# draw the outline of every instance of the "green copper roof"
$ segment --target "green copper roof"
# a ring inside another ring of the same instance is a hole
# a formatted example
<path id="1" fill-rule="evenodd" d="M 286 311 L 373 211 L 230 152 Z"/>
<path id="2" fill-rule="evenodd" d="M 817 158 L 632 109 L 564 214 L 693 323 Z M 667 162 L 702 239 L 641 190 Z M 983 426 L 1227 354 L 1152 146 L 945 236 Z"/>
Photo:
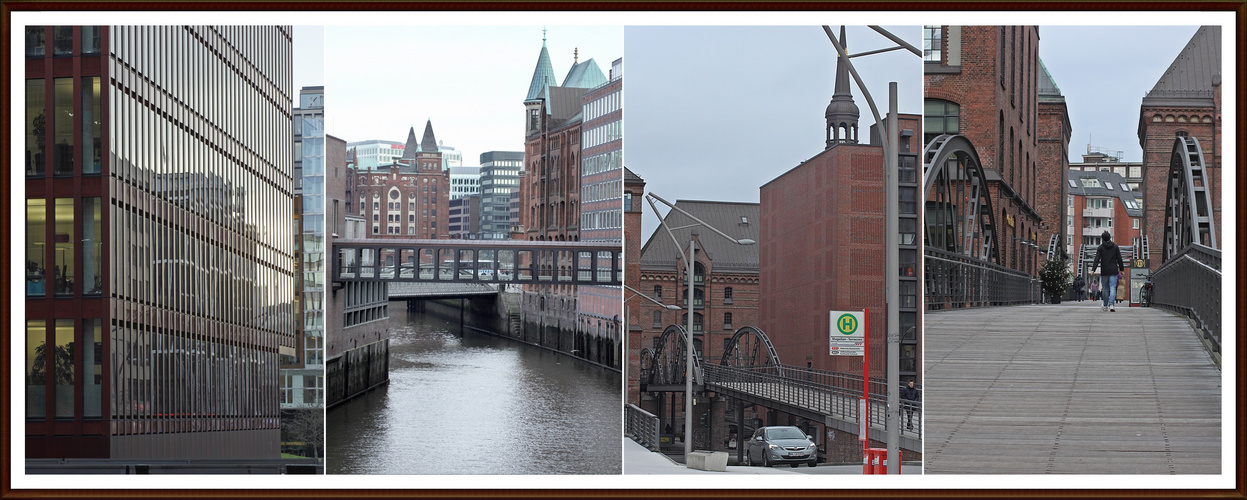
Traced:
<path id="1" fill-rule="evenodd" d="M 566 76 L 562 85 L 563 87 L 582 88 L 588 89 L 597 87 L 607 82 L 606 76 L 597 65 L 594 59 L 590 58 L 584 62 L 574 64 Z"/>
<path id="2" fill-rule="evenodd" d="M 1057 85 L 1041 59 L 1038 60 L 1041 70 L 1038 80 L 1038 93 L 1041 98 L 1058 98 L 1062 97 L 1061 91 Z"/>
<path id="3" fill-rule="evenodd" d="M 525 100 L 526 101 L 545 97 L 545 90 L 550 86 L 557 86 L 557 81 L 554 75 L 548 51 L 543 39 L 543 43 L 527 96 Z"/>

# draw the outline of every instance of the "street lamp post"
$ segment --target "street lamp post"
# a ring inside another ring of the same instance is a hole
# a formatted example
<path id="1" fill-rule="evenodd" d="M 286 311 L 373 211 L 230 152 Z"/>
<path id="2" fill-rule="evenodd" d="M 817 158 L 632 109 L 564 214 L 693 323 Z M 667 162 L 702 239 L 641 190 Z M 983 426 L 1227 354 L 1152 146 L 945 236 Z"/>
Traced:
<path id="1" fill-rule="evenodd" d="M 897 121 L 897 82 L 889 82 L 889 114 L 886 121 L 881 119 L 874 101 L 858 73 L 849 60 L 854 57 L 892 50 L 905 50 L 921 57 L 921 51 L 878 26 L 869 27 L 895 43 L 898 47 L 850 55 L 828 26 L 824 25 L 823 30 L 836 50 L 840 62 L 844 64 L 862 92 L 877 124 L 883 124 L 885 129 L 880 138 L 884 150 L 885 168 L 885 212 L 886 224 L 885 247 L 885 301 L 887 305 L 887 395 L 887 474 L 899 474 L 900 470 L 898 445 L 899 437 L 900 411 L 898 394 L 899 380 L 899 261 L 897 244 L 898 222 L 898 169 L 899 137 Z"/>
<path id="2" fill-rule="evenodd" d="M 690 439 L 692 430 L 693 366 L 693 353 L 694 349 L 693 338 L 694 301 L 694 265 L 695 241 L 690 237 L 687 256 L 685 261 L 688 311 L 686 325 L 686 353 L 684 431 L 684 454 L 687 464 L 687 458 L 692 451 L 692 443 Z M 647 193 L 645 198 L 658 218 L 660 224 L 671 238 L 676 248 L 682 251 L 681 246 L 673 233 L 673 229 L 668 226 L 654 203 L 655 200 L 668 206 L 670 210 L 677 211 L 696 223 L 674 229 L 701 226 L 706 228 L 734 243 L 742 245 L 751 245 L 757 243 L 751 239 L 740 239 L 734 238 L 708 224 L 682 209 L 652 193 Z"/>

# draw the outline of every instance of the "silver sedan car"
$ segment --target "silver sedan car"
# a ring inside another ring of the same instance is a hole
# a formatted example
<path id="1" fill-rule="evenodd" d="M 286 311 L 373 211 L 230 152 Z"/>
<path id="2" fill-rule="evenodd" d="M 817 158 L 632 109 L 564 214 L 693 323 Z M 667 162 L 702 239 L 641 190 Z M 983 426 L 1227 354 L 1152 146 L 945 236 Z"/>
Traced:
<path id="1" fill-rule="evenodd" d="M 811 467 L 816 467 L 818 460 L 818 449 L 812 438 L 795 426 L 771 426 L 757 429 L 748 442 L 745 457 L 747 465 L 761 464 L 768 467 L 777 463 L 789 463 L 793 468 L 804 462 Z"/>

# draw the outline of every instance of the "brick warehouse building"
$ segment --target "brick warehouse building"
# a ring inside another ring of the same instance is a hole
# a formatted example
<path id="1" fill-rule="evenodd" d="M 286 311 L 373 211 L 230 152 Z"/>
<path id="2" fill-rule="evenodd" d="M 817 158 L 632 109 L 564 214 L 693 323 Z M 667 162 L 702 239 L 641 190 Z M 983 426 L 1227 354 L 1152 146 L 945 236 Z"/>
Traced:
<path id="1" fill-rule="evenodd" d="M 645 181 L 630 170 L 624 167 L 623 233 L 624 245 L 625 282 L 630 286 L 640 283 L 641 269 L 640 265 L 642 225 Z M 628 383 L 625 403 L 640 404 L 639 382 L 640 366 L 640 354 L 643 347 L 642 334 L 644 332 L 642 304 L 648 302 L 634 293 L 625 289 L 624 296 L 624 315 L 626 326 L 626 360 L 625 377 Z"/>
<path id="2" fill-rule="evenodd" d="M 26 259 L 25 354 L 19 355 L 25 371 L 25 454 L 27 458 L 214 459 L 279 458 L 279 356 L 295 354 L 293 217 L 267 215 L 293 212 L 291 81 L 292 39 L 290 27 L 227 26 L 26 27 L 24 110 L 25 145 Z"/>
<path id="3" fill-rule="evenodd" d="M 924 26 L 924 47 L 931 47 L 924 57 L 924 143 L 936 136 L 947 133 L 964 135 L 974 144 L 989 182 L 989 192 L 995 212 L 1000 264 L 1036 276 L 1039 260 L 1039 233 L 1043 220 L 1037 209 L 1039 115 L 1038 78 L 1041 68 L 1038 58 L 1039 29 L 1034 26 Z M 1047 180 L 1057 184 L 1062 177 L 1059 172 Z"/>
<path id="4" fill-rule="evenodd" d="M 1072 135 L 1072 128 L 1065 99 L 1046 67 L 1040 60 L 1038 80 L 1038 120 L 1036 128 L 1036 174 L 1039 179 L 1059 179 L 1069 168 L 1069 145 Z M 1066 182 L 1038 182 L 1035 189 L 1035 207 L 1041 218 L 1038 238 L 1035 243 L 1046 253 L 1052 237 L 1056 237 L 1058 252 L 1053 256 L 1040 256 L 1044 259 L 1071 255 L 1073 251 L 1069 246 L 1072 237 L 1071 228 L 1066 225 L 1067 217 L 1071 208 L 1068 204 Z"/>
<path id="5" fill-rule="evenodd" d="M 1160 265 L 1162 258 L 1170 158 L 1176 135 L 1187 135 L 1198 140 L 1203 153 L 1212 204 L 1212 215 L 1217 235 L 1221 236 L 1221 133 L 1221 27 L 1205 26 L 1199 28 L 1141 103 L 1138 135 L 1143 152 L 1143 196 L 1145 208 L 1143 235 L 1149 238 L 1149 266 L 1153 271 Z"/>
<path id="6" fill-rule="evenodd" d="M 519 179 L 519 219 L 512 238 L 534 241 L 581 241 L 582 159 L 582 143 L 584 138 L 585 97 L 590 91 L 610 82 L 593 59 L 574 62 L 561 84 L 554 75 L 544 38 L 525 101 L 525 137 L 524 170 Z M 579 343 L 576 328 L 580 320 L 579 293 L 575 285 L 557 284 L 545 286 L 522 286 L 521 313 L 525 339 L 570 352 Z M 570 267 L 572 262 L 538 262 L 539 266 L 551 269 Z M 595 116 L 591 122 L 611 122 L 611 117 Z M 600 304 L 612 299 L 598 296 L 590 300 Z"/>
<path id="7" fill-rule="evenodd" d="M 430 120 L 426 124 L 422 139 L 418 143 L 412 127 L 409 132 L 403 156 L 393 164 L 379 166 L 372 170 L 355 173 L 353 196 L 359 200 L 358 213 L 367 220 L 367 238 L 449 239 L 449 202 L 450 186 L 449 173 L 441 167 L 441 156 Z"/>
<path id="8" fill-rule="evenodd" d="M 630 300 L 629 366 L 637 368 L 629 373 L 629 390 L 639 389 L 641 349 L 655 349 L 666 326 L 674 325 L 687 326 L 687 280 L 685 262 L 689 238 L 696 240 L 693 287 L 694 295 L 693 344 L 703 363 L 719 363 L 728 343 L 738 328 L 758 325 L 759 281 L 757 245 L 738 245 L 700 226 L 672 230 L 676 238 L 684 247 L 677 249 L 661 225 L 649 237 L 640 252 L 634 287 L 651 298 L 685 308 L 679 311 L 666 310 L 637 296 Z M 758 240 L 760 220 L 758 203 L 676 200 L 676 206 L 734 238 Z M 681 433 L 683 406 L 682 394 L 657 392 L 652 394 L 639 394 L 629 401 L 675 425 L 677 433 Z M 694 223 L 686 215 L 671 209 L 663 219 L 669 228 L 677 228 Z M 643 193 L 630 191 L 638 231 Z"/>

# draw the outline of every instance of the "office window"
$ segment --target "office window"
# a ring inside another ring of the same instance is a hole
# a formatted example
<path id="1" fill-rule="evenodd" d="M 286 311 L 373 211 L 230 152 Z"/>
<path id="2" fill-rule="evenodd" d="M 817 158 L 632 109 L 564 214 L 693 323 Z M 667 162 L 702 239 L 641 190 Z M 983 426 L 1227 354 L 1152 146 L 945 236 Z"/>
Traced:
<path id="1" fill-rule="evenodd" d="M 74 319 L 56 319 L 55 324 L 55 350 L 52 354 L 53 364 L 53 381 L 55 388 L 55 418 L 73 418 L 74 411 Z"/>
<path id="2" fill-rule="evenodd" d="M 733 300 L 733 287 L 724 287 L 724 304 L 731 304 Z"/>
<path id="3" fill-rule="evenodd" d="M 42 176 L 45 171 L 45 147 L 46 125 L 45 107 L 46 103 L 43 79 L 32 79 L 26 81 L 26 141 L 25 170 L 27 176 Z M 40 40 L 42 40 L 42 31 L 40 27 Z"/>
<path id="4" fill-rule="evenodd" d="M 72 26 L 60 26 L 53 27 L 54 39 L 54 55 L 59 56 L 72 55 L 73 51 L 72 34 Z"/>
<path id="5" fill-rule="evenodd" d="M 46 295 L 45 251 L 46 247 L 46 199 L 29 199 L 25 201 L 27 206 L 26 223 L 26 292 L 28 296 L 42 296 Z"/>
<path id="6" fill-rule="evenodd" d="M 74 113 L 73 78 L 56 78 L 54 82 L 54 88 L 53 143 L 54 175 L 72 175 L 74 166 L 74 138 L 73 133 L 74 123 L 73 119 Z"/>
<path id="7" fill-rule="evenodd" d="M 26 42 L 26 57 L 42 57 L 45 53 L 45 28 L 42 26 L 29 26 L 25 28 Z"/>
<path id="8" fill-rule="evenodd" d="M 83 417 L 94 418 L 102 417 L 102 380 L 103 376 L 102 365 L 103 358 L 102 345 L 102 323 L 100 319 L 84 319 L 83 324 L 83 330 L 80 344 L 83 348 L 83 366 L 86 371 L 83 377 L 84 381 L 83 400 Z"/>
<path id="9" fill-rule="evenodd" d="M 82 240 L 83 262 L 83 294 L 100 294 L 102 290 L 102 271 L 101 262 L 102 250 L 101 197 L 85 197 L 83 201 L 83 236 Z"/>
<path id="10" fill-rule="evenodd" d="M 85 26 L 81 28 L 81 50 L 82 54 L 97 54 L 100 52 L 101 34 L 101 27 L 95 26 Z"/>
<path id="11" fill-rule="evenodd" d="M 723 321 L 725 330 L 731 330 L 733 326 L 732 327 L 733 321 L 733 316 L 731 312 L 725 312 Z"/>
<path id="12" fill-rule="evenodd" d="M 942 26 L 928 26 L 923 27 L 923 61 L 942 62 Z"/>
<path id="13" fill-rule="evenodd" d="M 653 311 L 653 317 L 652 328 L 662 328 L 662 311 Z"/>
<path id="14" fill-rule="evenodd" d="M 959 105 L 953 102 L 937 99 L 925 99 L 924 104 L 924 142 L 928 143 L 934 138 L 943 134 L 959 134 Z"/>
<path id="15" fill-rule="evenodd" d="M 72 294 L 75 275 L 74 262 L 75 243 L 77 239 L 74 232 L 74 198 L 57 198 L 54 203 L 55 219 L 54 232 L 55 236 L 54 259 L 55 266 L 53 272 L 55 279 L 54 292 L 58 295 L 65 295 Z"/>
<path id="16" fill-rule="evenodd" d="M 41 418 L 46 416 L 47 393 L 46 388 L 46 359 L 48 354 L 46 350 L 46 320 L 27 320 L 26 325 L 26 391 L 25 402 L 27 418 Z"/>
<path id="17" fill-rule="evenodd" d="M 85 77 L 81 79 L 82 123 L 82 149 L 83 172 L 87 174 L 98 174 L 101 170 L 101 105 L 100 94 L 101 90 L 99 77 Z"/>

